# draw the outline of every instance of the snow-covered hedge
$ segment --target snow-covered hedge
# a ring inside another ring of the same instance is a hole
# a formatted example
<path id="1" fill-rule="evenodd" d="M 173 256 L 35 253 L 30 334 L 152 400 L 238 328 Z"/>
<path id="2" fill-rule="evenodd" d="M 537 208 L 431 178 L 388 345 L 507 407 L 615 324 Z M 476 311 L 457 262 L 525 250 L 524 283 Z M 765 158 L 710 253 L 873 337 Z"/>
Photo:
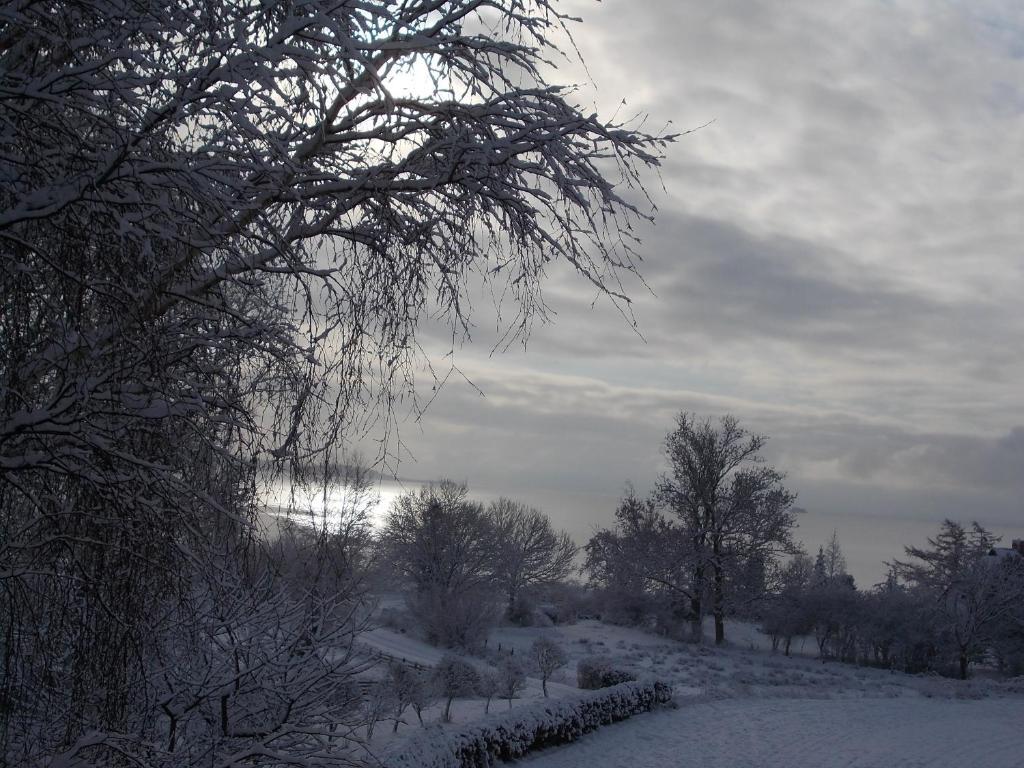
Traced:
<path id="1" fill-rule="evenodd" d="M 381 758 L 386 768 L 487 768 L 498 761 L 518 758 L 535 749 L 571 742 L 601 726 L 621 720 L 669 702 L 672 697 L 671 687 L 661 681 L 627 682 L 595 692 L 562 699 L 547 699 L 500 714 L 495 714 L 456 729 L 433 726 L 395 746 Z"/>

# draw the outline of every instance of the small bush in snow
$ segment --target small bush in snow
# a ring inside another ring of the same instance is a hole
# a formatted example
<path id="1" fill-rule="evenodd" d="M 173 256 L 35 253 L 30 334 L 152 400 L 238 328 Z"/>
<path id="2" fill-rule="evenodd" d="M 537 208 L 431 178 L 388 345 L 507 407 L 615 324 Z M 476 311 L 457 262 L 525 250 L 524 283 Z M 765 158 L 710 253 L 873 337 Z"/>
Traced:
<path id="1" fill-rule="evenodd" d="M 532 750 L 571 742 L 603 725 L 610 724 L 672 701 L 672 688 L 660 681 L 630 682 L 568 699 L 549 699 L 500 715 L 492 715 L 482 720 L 453 730 L 433 727 L 394 747 L 381 758 L 384 768 L 488 768 L 497 762 L 520 758 Z"/>
<path id="2" fill-rule="evenodd" d="M 592 656 L 579 660 L 577 667 L 577 679 L 578 685 L 581 689 L 594 690 L 614 686 L 637 679 L 628 672 L 614 668 L 610 660 L 606 657 Z"/>
<path id="3" fill-rule="evenodd" d="M 497 668 L 498 678 L 498 692 L 501 697 L 507 699 L 510 710 L 512 701 L 524 688 L 526 684 L 526 677 L 525 672 L 520 662 L 510 655 L 503 658 L 499 663 Z"/>

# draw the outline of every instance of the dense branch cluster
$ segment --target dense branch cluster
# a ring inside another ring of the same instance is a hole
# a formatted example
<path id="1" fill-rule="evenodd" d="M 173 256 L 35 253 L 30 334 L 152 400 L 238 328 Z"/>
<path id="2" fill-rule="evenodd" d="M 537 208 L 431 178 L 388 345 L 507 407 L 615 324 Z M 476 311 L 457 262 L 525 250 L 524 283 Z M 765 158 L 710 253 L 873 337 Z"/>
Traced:
<path id="1" fill-rule="evenodd" d="M 116 751 L 157 763 L 176 751 L 197 748 L 214 763 L 280 761 L 287 748 L 280 740 L 243 759 L 224 738 L 246 729 L 268 734 L 300 720 L 305 747 L 322 760 L 324 738 L 337 743 L 339 711 L 295 678 L 275 679 L 286 721 L 255 705 L 244 726 L 204 710 L 217 678 L 211 673 L 196 706 L 162 671 L 161 646 L 173 628 L 194 627 L 225 664 L 242 652 L 224 634 L 238 631 L 245 642 L 291 643 L 291 601 L 306 602 L 308 616 L 351 615 L 351 605 L 307 607 L 325 594 L 270 585 L 255 526 L 265 475 L 290 462 L 293 475 L 335 466 L 345 442 L 391 412 L 396 396 L 409 392 L 419 352 L 416 326 L 428 316 L 449 326 L 454 338 L 471 329 L 468 283 L 478 278 L 494 282 L 518 307 L 510 334 L 525 334 L 543 308 L 540 287 L 547 263 L 561 259 L 610 296 L 623 296 L 620 277 L 636 269 L 630 225 L 649 211 L 639 174 L 657 164 L 666 137 L 607 123 L 581 110 L 544 76 L 570 21 L 548 0 L 407 0 L 403 2 L 47 0 L 7 5 L 0 13 L 0 608 L 0 752 L 9 763 L 28 764 L 64 750 L 103 763 Z M 222 604 L 237 589 L 263 595 L 289 629 L 244 630 Z M 321 622 L 306 637 L 333 632 Z"/>

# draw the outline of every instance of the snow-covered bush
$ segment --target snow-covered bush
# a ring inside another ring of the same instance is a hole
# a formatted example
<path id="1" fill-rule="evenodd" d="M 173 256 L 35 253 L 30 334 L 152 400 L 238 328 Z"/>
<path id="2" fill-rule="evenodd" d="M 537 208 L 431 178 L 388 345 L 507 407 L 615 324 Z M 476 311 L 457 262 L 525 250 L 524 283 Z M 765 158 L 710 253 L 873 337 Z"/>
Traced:
<path id="1" fill-rule="evenodd" d="M 632 674 L 623 670 L 614 668 L 610 659 L 603 656 L 590 656 L 579 660 L 577 667 L 577 682 L 580 689 L 594 690 L 618 685 L 637 679 Z"/>
<path id="2" fill-rule="evenodd" d="M 480 721 L 452 730 L 435 726 L 397 745 L 381 757 L 382 764 L 388 768 L 486 768 L 500 761 L 519 758 L 532 750 L 570 742 L 597 728 L 668 703 L 672 697 L 671 686 L 658 681 L 624 683 L 601 691 L 561 700 L 547 700 L 500 715 L 491 715 Z"/>

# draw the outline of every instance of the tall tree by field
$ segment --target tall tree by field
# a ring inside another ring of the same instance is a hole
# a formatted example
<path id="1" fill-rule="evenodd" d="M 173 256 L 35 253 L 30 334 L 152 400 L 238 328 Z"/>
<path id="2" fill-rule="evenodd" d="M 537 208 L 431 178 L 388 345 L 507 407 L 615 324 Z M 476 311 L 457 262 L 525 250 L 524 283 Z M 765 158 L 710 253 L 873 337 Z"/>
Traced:
<path id="1" fill-rule="evenodd" d="M 795 527 L 794 496 L 782 484 L 783 474 L 763 463 L 760 453 L 766 442 L 766 437 L 746 431 L 732 415 L 723 416 L 717 424 L 684 412 L 677 417 L 676 427 L 666 438 L 665 451 L 671 469 L 660 481 L 659 494 L 662 501 L 674 514 L 688 542 L 688 554 L 692 575 L 691 600 L 694 633 L 701 633 L 701 618 L 705 615 L 704 594 L 710 593 L 716 643 L 725 642 L 724 624 L 730 580 L 753 558 L 764 560 L 778 553 L 795 551 L 791 530 Z"/>
<path id="2" fill-rule="evenodd" d="M 549 262 L 566 262 L 585 283 L 626 307 L 622 279 L 635 270 L 633 223 L 649 214 L 640 175 L 656 164 L 666 139 L 581 111 L 543 76 L 569 20 L 551 0 L 435 0 L 336 2 L 45 0 L 5 7 L 0 41 L 0 464 L 0 762 L 109 764 L 115 754 L 126 761 L 276 764 L 305 756 L 322 764 L 346 762 L 346 702 L 331 703 L 325 686 L 274 677 L 293 637 L 328 643 L 326 626 L 311 634 L 300 629 L 304 599 L 272 583 L 255 529 L 263 481 L 286 465 L 330 466 L 332 450 L 391 414 L 395 396 L 411 392 L 419 323 L 427 314 L 449 325 L 454 341 L 470 327 L 467 284 L 480 277 L 517 304 L 510 335 L 524 335 L 543 310 L 542 281 Z M 170 637 L 200 637 L 195 673 L 168 694 L 162 658 Z M 250 652 L 263 657 L 234 688 L 216 688 L 231 659 Z M 262 690 L 296 698 L 291 707 L 277 710 L 252 698 Z M 247 618 L 230 607 L 239 601 L 263 607 Z M 351 617 L 351 608 L 336 604 L 316 613 Z"/>

